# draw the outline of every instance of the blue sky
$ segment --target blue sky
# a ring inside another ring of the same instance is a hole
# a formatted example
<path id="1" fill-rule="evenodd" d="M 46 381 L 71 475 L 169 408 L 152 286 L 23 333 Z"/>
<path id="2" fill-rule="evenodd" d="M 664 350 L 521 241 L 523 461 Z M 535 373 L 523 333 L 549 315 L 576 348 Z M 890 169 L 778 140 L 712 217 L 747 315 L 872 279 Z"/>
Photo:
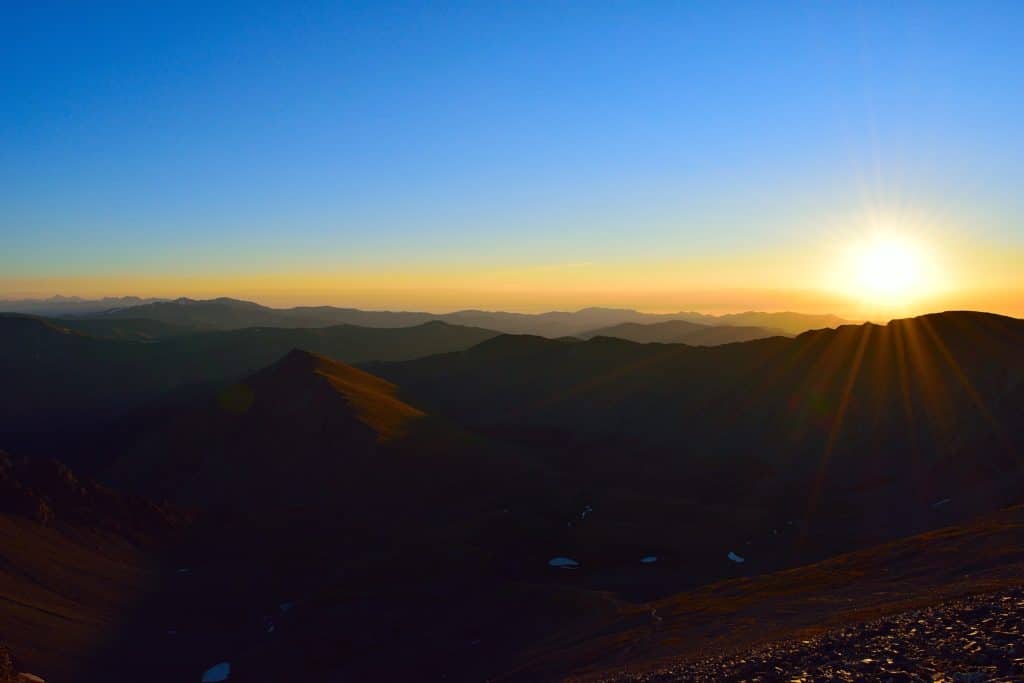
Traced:
<path id="1" fill-rule="evenodd" d="M 54 278 L 105 279 L 129 290 L 139 273 L 163 277 L 165 288 L 190 277 L 302 273 L 361 273 L 510 271 L 564 264 L 607 264 L 612 280 L 648 267 L 689 270 L 697 282 L 709 268 L 797 253 L 805 264 L 871 212 L 913 215 L 937 241 L 978 246 L 978 253 L 1024 253 L 1022 178 L 1024 102 L 1024 5 L 1011 2 L 463 3 L 220 3 L 125 3 L 36 3 L 0 8 L 0 141 L 0 289 L 42 292 Z M 814 287 L 766 272 L 752 284 L 737 266 L 733 286 Z M 987 256 L 964 270 L 993 268 Z"/>

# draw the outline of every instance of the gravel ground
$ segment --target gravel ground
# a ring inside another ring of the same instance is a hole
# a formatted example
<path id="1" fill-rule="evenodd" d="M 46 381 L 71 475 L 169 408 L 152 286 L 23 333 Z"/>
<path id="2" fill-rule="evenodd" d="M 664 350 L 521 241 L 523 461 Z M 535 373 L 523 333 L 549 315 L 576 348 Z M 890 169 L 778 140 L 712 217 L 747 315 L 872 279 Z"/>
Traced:
<path id="1" fill-rule="evenodd" d="M 735 655 L 709 658 L 645 674 L 635 674 L 614 680 L 650 683 L 676 681 L 716 682 L 721 681 L 803 681 L 981 682 L 986 681 L 1024 681 L 1024 587 L 1007 591 L 959 599 L 928 608 L 906 612 L 865 624 L 839 629 L 811 639 L 776 643 Z"/>

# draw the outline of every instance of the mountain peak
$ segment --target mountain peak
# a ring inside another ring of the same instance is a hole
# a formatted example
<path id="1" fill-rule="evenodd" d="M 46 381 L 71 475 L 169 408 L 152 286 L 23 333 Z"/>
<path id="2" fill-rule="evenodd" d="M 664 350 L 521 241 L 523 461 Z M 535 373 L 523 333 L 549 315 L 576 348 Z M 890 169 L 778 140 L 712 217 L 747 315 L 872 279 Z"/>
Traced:
<path id="1" fill-rule="evenodd" d="M 316 392 L 311 408 L 319 410 L 329 405 L 332 398 L 342 398 L 354 418 L 368 427 L 376 434 L 378 441 L 387 441 L 404 435 L 411 423 L 426 416 L 424 412 L 405 403 L 397 397 L 397 387 L 389 381 L 348 365 L 302 349 L 293 349 L 275 364 L 253 376 L 247 383 L 254 391 L 258 400 L 261 395 L 272 397 L 275 402 L 296 399 L 296 392 Z"/>

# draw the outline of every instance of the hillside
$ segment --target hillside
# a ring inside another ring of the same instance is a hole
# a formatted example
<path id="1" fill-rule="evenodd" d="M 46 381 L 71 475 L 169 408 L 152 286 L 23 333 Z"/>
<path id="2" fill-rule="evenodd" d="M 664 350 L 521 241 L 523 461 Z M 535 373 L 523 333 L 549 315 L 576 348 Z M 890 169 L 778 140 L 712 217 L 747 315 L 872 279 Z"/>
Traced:
<path id="1" fill-rule="evenodd" d="M 354 483 L 353 476 L 373 466 L 380 445 L 408 436 L 426 416 L 423 412 L 396 399 L 394 385 L 354 368 L 305 351 L 293 350 L 278 362 L 177 413 L 165 414 L 140 436 L 141 442 L 115 464 L 109 478 L 118 486 L 191 505 L 219 507 L 269 517 L 290 506 L 300 505 L 312 508 L 333 504 L 340 493 Z M 259 513 L 246 511 L 253 500 L 261 500 Z"/>
<path id="2" fill-rule="evenodd" d="M 798 672 L 802 678 L 853 681 L 870 677 L 877 680 L 1018 680 L 1024 673 L 1024 660 L 1016 656 L 1021 634 L 1020 625 L 1024 619 L 1024 589 L 1017 587 L 945 600 L 862 623 L 833 628 L 820 634 L 795 640 L 760 643 L 749 649 L 667 667 L 652 674 L 626 674 L 615 678 L 620 681 L 648 681 L 708 683 L 736 682 L 775 676 L 780 671 Z"/>
<path id="3" fill-rule="evenodd" d="M 50 317 L 44 319 L 50 324 L 56 327 L 72 330 L 92 337 L 99 338 L 132 341 L 154 341 L 166 338 L 188 335 L 203 331 L 201 327 L 175 324 L 147 318 L 118 318 L 110 319 L 102 318 L 64 317 L 60 318 Z"/>
<path id="4" fill-rule="evenodd" d="M 0 639 L 11 651 L 17 670 L 31 672 L 53 681 L 94 680 L 99 671 L 111 672 L 110 649 L 114 648 L 140 600 L 155 591 L 160 577 L 156 562 L 162 548 L 179 533 L 187 519 L 181 514 L 154 505 L 142 499 L 117 493 L 75 474 L 57 462 L 16 458 L 0 452 L 0 583 L 3 607 L 0 611 Z"/>
<path id="5" fill-rule="evenodd" d="M 588 632 L 568 632 L 536 648 L 529 664 L 502 680 L 539 680 L 569 678 L 577 680 L 725 680 L 725 667 L 719 670 L 720 679 L 699 668 L 721 661 L 703 658 L 766 647 L 823 636 L 844 628 L 870 636 L 873 623 L 881 617 L 931 607 L 944 608 L 947 602 L 966 596 L 1019 587 L 1024 579 L 1024 506 L 1015 506 L 978 519 L 785 571 L 713 584 L 625 610 L 612 624 L 602 623 Z M 938 632 L 940 614 L 919 614 L 918 629 Z M 874 659 L 859 674 L 870 680 L 880 676 L 886 660 Z M 943 645 L 939 636 L 930 641 L 936 651 Z M 752 664 L 756 662 L 756 652 L 748 653 Z"/>

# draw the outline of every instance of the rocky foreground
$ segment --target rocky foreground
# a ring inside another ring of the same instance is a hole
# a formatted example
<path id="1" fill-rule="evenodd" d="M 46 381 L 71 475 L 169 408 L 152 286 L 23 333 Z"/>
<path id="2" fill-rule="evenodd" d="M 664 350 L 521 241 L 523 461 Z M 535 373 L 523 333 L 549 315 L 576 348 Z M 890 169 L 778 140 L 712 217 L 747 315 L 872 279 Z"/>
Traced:
<path id="1" fill-rule="evenodd" d="M 1012 590 L 960 599 L 887 617 L 868 623 L 844 628 L 808 639 L 778 643 L 733 655 L 708 658 L 645 674 L 634 674 L 615 680 L 650 683 L 674 681 L 794 681 L 831 681 L 953 682 L 1024 681 L 1024 587 Z"/>

